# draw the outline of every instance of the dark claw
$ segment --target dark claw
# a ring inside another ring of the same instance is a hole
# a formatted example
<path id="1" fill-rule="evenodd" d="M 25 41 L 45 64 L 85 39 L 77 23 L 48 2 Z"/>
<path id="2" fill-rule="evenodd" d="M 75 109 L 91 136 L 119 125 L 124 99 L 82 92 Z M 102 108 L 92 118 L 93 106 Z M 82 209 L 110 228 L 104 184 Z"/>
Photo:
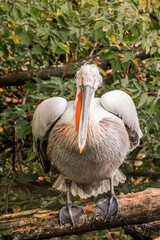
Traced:
<path id="1" fill-rule="evenodd" d="M 83 213 L 84 211 L 83 207 L 79 206 L 76 206 L 72 204 L 68 204 L 68 206 L 64 206 L 60 211 L 59 216 L 60 220 L 60 224 L 62 225 L 66 223 L 71 223 L 74 227 L 79 218 Z"/>
<path id="2" fill-rule="evenodd" d="M 110 197 L 103 200 L 100 200 L 96 205 L 96 209 L 97 207 L 100 212 L 102 216 L 105 220 L 107 220 L 112 216 L 117 216 L 119 211 L 119 204 L 116 196 L 115 195 L 111 195 Z"/>

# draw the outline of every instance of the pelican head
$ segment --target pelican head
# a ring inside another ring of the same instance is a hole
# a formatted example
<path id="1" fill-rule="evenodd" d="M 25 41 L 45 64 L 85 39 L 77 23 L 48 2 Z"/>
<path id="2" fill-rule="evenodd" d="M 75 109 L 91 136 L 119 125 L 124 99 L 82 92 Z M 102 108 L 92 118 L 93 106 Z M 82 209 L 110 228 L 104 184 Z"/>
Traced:
<path id="1" fill-rule="evenodd" d="M 78 145 L 80 153 L 81 153 L 85 145 L 87 136 L 88 120 L 89 113 L 92 96 L 94 96 L 94 93 L 97 88 L 102 84 L 102 78 L 99 72 L 99 70 L 97 66 L 93 64 L 84 64 L 77 73 L 76 75 L 77 91 L 78 98 L 76 108 L 76 124 L 78 135 Z"/>

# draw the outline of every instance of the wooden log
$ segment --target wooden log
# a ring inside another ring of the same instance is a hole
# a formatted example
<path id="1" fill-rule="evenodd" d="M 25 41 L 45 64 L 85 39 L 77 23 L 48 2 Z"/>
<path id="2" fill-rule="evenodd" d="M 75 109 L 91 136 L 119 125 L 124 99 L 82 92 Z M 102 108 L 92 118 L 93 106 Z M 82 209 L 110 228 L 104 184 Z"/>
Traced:
<path id="1" fill-rule="evenodd" d="M 35 77 L 37 77 L 43 80 L 48 80 L 52 77 L 62 77 L 64 72 L 66 72 L 65 74 L 65 78 L 74 77 L 77 70 L 77 67 L 79 67 L 85 63 L 85 62 L 89 62 L 93 63 L 93 61 L 98 61 L 100 65 L 99 65 L 102 69 L 106 71 L 109 66 L 111 65 L 111 61 L 107 59 L 100 59 L 99 56 L 94 56 L 92 57 L 75 60 L 71 65 L 69 69 L 68 68 L 68 64 L 70 63 L 60 64 L 62 65 L 51 66 L 47 68 L 34 69 L 22 71 L 23 70 L 19 70 L 11 71 L 9 74 L 5 75 L 0 75 L 0 87 L 9 86 L 17 86 L 22 85 L 29 81 L 33 81 Z M 139 49 L 137 49 L 137 53 L 138 52 L 136 57 L 141 59 L 142 60 L 146 59 L 150 57 L 150 55 Z M 75 68 L 71 70 L 72 66 L 76 66 Z"/>
<path id="2" fill-rule="evenodd" d="M 37 77 L 43 80 L 48 80 L 52 77 L 62 77 L 63 73 L 66 72 L 65 77 L 67 78 L 74 77 L 76 72 L 77 72 L 77 68 L 84 64 L 86 61 L 90 61 L 92 64 L 94 60 L 98 61 L 100 63 L 100 67 L 103 69 L 107 69 L 107 68 L 110 63 L 110 61 L 106 59 L 102 60 L 99 59 L 99 57 L 94 57 L 90 58 L 80 59 L 73 62 L 68 70 L 68 64 L 70 63 L 66 63 L 64 64 L 51 66 L 47 68 L 34 69 L 30 70 L 23 71 L 21 70 L 18 71 L 18 70 L 10 72 L 8 75 L 4 75 L 0 76 L 0 87 L 9 86 L 17 86 L 22 85 L 28 82 L 29 81 L 33 81 L 35 77 Z M 74 68 L 72 67 L 75 66 Z"/>
<path id="3" fill-rule="evenodd" d="M 160 189 L 151 188 L 141 192 L 118 196 L 120 206 L 120 210 L 118 218 L 111 217 L 106 223 L 102 218 L 97 209 L 95 209 L 94 205 L 89 205 L 84 208 L 85 212 L 80 218 L 77 223 L 75 227 L 73 227 L 69 224 L 67 224 L 60 226 L 58 212 L 54 212 L 49 210 L 42 210 L 38 209 L 32 210 L 16 213 L 4 215 L 0 217 L 0 237 L 4 240 L 10 239 L 11 240 L 16 238 L 16 240 L 46 239 L 68 235 L 77 234 L 81 234 L 90 231 L 104 229 L 108 229 L 117 227 L 121 227 L 129 225 L 141 224 L 160 220 Z"/>
<path id="4" fill-rule="evenodd" d="M 127 234 L 129 234 L 137 240 L 158 240 L 157 237 L 159 237 L 159 240 L 160 240 L 160 220 L 158 221 L 156 221 L 148 223 L 139 224 L 135 225 L 125 226 L 124 229 Z"/>

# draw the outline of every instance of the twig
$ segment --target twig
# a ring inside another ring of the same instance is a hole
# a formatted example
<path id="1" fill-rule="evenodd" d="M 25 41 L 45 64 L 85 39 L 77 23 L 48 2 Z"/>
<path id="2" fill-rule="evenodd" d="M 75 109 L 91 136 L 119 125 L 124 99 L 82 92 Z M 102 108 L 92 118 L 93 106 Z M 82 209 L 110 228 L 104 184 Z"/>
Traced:
<path id="1" fill-rule="evenodd" d="M 113 240 L 113 239 L 109 230 L 105 230 L 107 233 L 107 237 L 108 235 L 109 240 Z"/>
<path id="2" fill-rule="evenodd" d="M 22 148 L 22 144 L 23 143 L 19 142 L 18 135 L 18 127 L 14 127 L 14 139 L 13 152 L 12 167 L 7 175 L 11 179 L 6 188 L 6 192 L 5 205 L 5 214 L 9 213 L 8 212 L 9 196 L 10 191 L 12 183 L 13 183 L 15 171 L 15 166 L 17 159 L 19 160 L 21 171 L 24 171 L 23 162 L 21 152 Z M 22 104 L 25 104 L 26 100 L 27 91 L 26 89 L 25 94 L 22 100 Z M 22 117 L 19 118 L 22 119 Z"/>
<path id="3" fill-rule="evenodd" d="M 6 188 L 6 192 L 5 205 L 5 214 L 8 214 L 8 208 L 9 198 L 9 194 L 11 187 L 12 184 L 14 179 L 14 172 L 12 172 L 12 177 L 9 183 Z"/>
<path id="4" fill-rule="evenodd" d="M 24 172 L 24 166 L 22 157 L 22 153 L 21 153 L 23 145 L 22 141 L 19 141 L 18 146 L 17 152 L 17 156 L 19 161 L 21 171 Z M 22 99 L 22 104 L 25 105 L 26 101 L 26 96 L 28 92 L 29 91 L 25 90 L 24 95 Z M 22 119 L 22 116 L 20 116 L 20 119 Z M 17 137 L 18 139 L 18 134 Z"/>
<path id="5" fill-rule="evenodd" d="M 92 57 L 96 47 L 97 47 L 97 41 L 94 45 L 94 46 L 89 56 L 90 57 Z"/>
<path id="6" fill-rule="evenodd" d="M 9 172 L 8 177 L 10 177 L 10 179 L 11 179 L 6 188 L 6 192 L 5 205 L 5 214 L 9 213 L 8 212 L 9 196 L 10 191 L 12 183 L 13 183 L 15 170 L 15 166 L 17 155 L 16 156 L 17 140 L 17 135 L 16 126 L 14 129 L 14 139 L 13 152 L 12 167 L 10 171 Z"/>
<path id="7" fill-rule="evenodd" d="M 77 44 L 72 57 L 69 63 L 68 62 L 68 67 L 67 65 L 65 72 L 62 74 L 61 78 L 63 79 L 68 71 L 70 67 L 70 66 L 72 63 L 76 55 L 78 50 L 79 44 L 81 37 L 82 36 L 80 36 L 77 42 Z"/>
<path id="8" fill-rule="evenodd" d="M 131 63 L 129 61 L 125 74 L 125 79 L 127 79 L 128 81 L 128 77 L 130 65 Z"/>

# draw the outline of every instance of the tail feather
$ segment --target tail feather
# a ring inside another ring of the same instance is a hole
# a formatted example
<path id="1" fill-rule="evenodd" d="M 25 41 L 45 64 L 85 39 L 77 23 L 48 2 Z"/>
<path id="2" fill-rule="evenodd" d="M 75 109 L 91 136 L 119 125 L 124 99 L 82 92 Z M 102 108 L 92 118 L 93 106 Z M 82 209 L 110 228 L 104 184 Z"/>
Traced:
<path id="1" fill-rule="evenodd" d="M 71 188 L 71 192 L 73 196 L 79 195 L 79 197 L 85 199 L 92 196 L 96 197 L 99 194 L 101 194 L 105 192 L 107 193 L 110 189 L 110 184 L 109 179 L 107 179 L 102 181 L 96 182 L 94 182 L 90 184 L 77 184 L 74 182 L 72 182 Z M 61 190 L 65 192 L 66 192 L 66 188 L 65 181 L 66 178 L 62 175 L 60 175 L 53 185 L 53 188 L 56 188 L 57 190 Z M 120 182 L 123 183 L 125 182 L 126 178 L 122 171 L 119 169 L 117 169 L 115 173 L 113 178 L 113 182 L 114 186 L 117 186 Z"/>

